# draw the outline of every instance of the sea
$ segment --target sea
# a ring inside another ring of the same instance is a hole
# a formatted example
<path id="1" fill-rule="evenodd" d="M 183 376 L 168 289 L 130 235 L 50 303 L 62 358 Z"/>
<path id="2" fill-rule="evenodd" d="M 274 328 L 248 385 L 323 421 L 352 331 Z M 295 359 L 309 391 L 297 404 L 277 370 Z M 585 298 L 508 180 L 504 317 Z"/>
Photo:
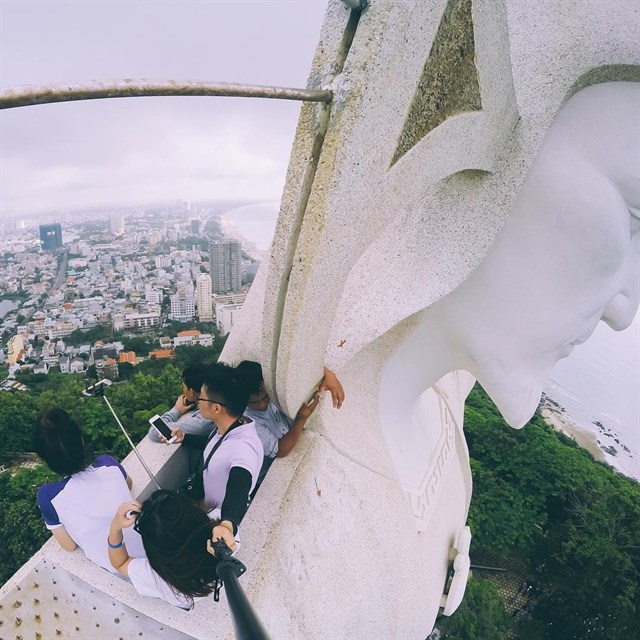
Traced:
<path id="1" fill-rule="evenodd" d="M 637 314 L 631 326 L 624 331 L 616 332 L 601 321 L 587 342 L 576 347 L 570 356 L 557 364 L 544 388 L 544 393 L 562 407 L 566 416 L 575 423 L 577 427 L 594 433 L 607 462 L 626 475 L 640 481 L 640 314 Z"/>
<path id="2" fill-rule="evenodd" d="M 280 205 L 279 201 L 272 201 L 247 205 L 226 211 L 222 215 L 225 223 L 237 231 L 240 238 L 254 244 L 259 249 L 265 252 L 269 249 L 273 236 Z"/>
<path id="3" fill-rule="evenodd" d="M 640 480 L 640 313 L 630 327 L 618 333 L 601 321 L 590 339 L 584 344 L 576 347 L 570 356 L 557 364 L 544 388 L 544 393 L 562 407 L 564 415 L 581 430 L 593 432 L 607 462 L 626 475 Z M 225 220 L 245 239 L 253 243 L 261 250 L 268 250 L 273 236 L 279 208 L 279 202 L 263 202 L 233 209 L 224 213 Z"/>
<path id="4" fill-rule="evenodd" d="M 16 302 L 11 300 L 0 300 L 0 319 L 2 319 L 6 314 L 15 309 L 20 305 Z"/>

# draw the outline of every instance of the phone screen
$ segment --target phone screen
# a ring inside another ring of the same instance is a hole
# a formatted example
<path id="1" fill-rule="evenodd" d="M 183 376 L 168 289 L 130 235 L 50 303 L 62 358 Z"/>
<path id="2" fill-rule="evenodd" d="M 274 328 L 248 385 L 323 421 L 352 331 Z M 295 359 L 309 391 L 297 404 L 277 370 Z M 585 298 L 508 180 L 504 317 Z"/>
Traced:
<path id="1" fill-rule="evenodd" d="M 168 440 L 172 438 L 172 434 L 171 430 L 163 420 L 159 417 L 150 421 L 153 427 L 154 427 Z"/>

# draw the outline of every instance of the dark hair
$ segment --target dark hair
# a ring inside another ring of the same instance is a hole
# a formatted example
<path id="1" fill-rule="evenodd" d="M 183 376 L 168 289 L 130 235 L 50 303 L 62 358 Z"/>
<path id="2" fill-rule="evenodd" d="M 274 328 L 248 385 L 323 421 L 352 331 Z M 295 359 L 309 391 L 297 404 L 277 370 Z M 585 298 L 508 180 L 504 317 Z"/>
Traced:
<path id="1" fill-rule="evenodd" d="M 229 415 L 235 417 L 241 416 L 245 410 L 248 402 L 249 394 L 238 373 L 234 367 L 223 363 L 217 363 L 207 367 L 204 371 L 203 385 L 206 389 L 207 395 L 209 399 L 219 401 L 224 407 Z"/>
<path id="2" fill-rule="evenodd" d="M 203 366 L 193 365 L 189 365 L 182 371 L 182 380 L 188 389 L 193 390 L 199 393 L 203 384 L 204 370 Z"/>
<path id="3" fill-rule="evenodd" d="M 206 596 L 213 592 L 216 582 L 217 559 L 206 551 L 207 542 L 211 537 L 215 522 L 209 519 L 207 515 L 192 499 L 169 490 L 157 490 L 143 503 L 141 514 L 137 517 L 136 530 L 140 533 L 148 560 L 154 571 L 176 591 L 190 598 Z"/>
<path id="4" fill-rule="evenodd" d="M 257 394 L 260 390 L 260 386 L 264 381 L 262 369 L 261 365 L 254 361 L 244 360 L 237 365 L 236 370 L 249 395 Z"/>
<path id="5" fill-rule="evenodd" d="M 76 422 L 74 422 L 66 411 L 57 407 L 41 414 L 36 421 L 33 431 L 32 443 L 33 449 L 48 466 L 55 472 L 64 476 L 70 475 L 84 469 L 86 465 L 86 456 L 82 432 Z"/>

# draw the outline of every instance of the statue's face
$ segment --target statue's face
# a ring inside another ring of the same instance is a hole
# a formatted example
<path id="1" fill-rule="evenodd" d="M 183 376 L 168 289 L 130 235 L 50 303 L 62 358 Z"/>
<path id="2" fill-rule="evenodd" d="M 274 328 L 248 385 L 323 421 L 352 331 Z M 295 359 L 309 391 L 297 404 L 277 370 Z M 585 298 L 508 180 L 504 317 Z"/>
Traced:
<path id="1" fill-rule="evenodd" d="M 486 260 L 467 282 L 442 303 L 446 321 L 455 327 L 455 340 L 466 347 L 466 367 L 477 377 L 512 426 L 519 427 L 528 421 L 538 405 L 543 384 L 557 362 L 590 337 L 600 319 L 618 331 L 630 325 L 637 311 L 640 282 L 640 241 L 638 217 L 640 161 L 637 147 L 627 142 L 640 140 L 638 129 L 638 85 L 617 83 L 592 88 L 574 98 L 557 118 L 547 136 L 510 217 Z M 602 123 L 602 102 L 621 105 L 624 116 Z"/>

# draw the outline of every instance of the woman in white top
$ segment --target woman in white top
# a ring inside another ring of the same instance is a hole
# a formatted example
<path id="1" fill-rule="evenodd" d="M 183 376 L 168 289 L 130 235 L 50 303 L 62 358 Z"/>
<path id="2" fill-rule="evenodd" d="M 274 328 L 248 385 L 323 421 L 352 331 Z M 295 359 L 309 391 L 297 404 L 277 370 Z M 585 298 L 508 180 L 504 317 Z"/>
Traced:
<path id="1" fill-rule="evenodd" d="M 70 552 L 80 547 L 88 559 L 112 573 L 119 573 L 110 561 L 106 540 L 114 512 L 124 502 L 132 500 L 130 491 L 132 481 L 120 463 L 109 455 L 98 456 L 91 463 L 87 463 L 84 438 L 79 427 L 63 409 L 56 408 L 43 413 L 36 421 L 33 434 L 33 449 L 53 471 L 63 476 L 62 480 L 41 486 L 37 493 L 37 500 L 46 525 L 63 549 Z M 135 558 L 136 566 L 129 576 L 133 585 L 141 594 L 160 598 L 183 609 L 192 606 L 189 599 L 177 594 L 155 574 L 145 556 L 145 551 L 140 535 L 132 529 L 126 531 L 125 540 L 131 556 Z"/>

